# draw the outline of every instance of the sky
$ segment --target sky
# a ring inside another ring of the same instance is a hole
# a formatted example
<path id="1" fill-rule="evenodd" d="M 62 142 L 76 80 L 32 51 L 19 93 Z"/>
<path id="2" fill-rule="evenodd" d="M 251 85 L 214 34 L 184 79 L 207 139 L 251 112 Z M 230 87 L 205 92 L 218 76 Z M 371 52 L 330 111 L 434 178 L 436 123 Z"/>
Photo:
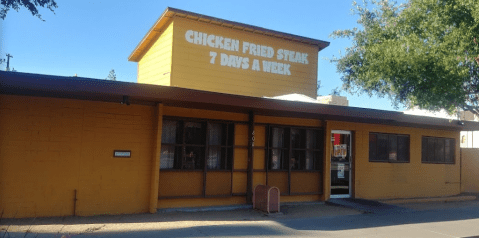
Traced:
<path id="1" fill-rule="evenodd" d="M 74 76 L 105 79 L 113 68 L 119 81 L 136 82 L 137 63 L 128 61 L 128 57 L 167 7 L 171 7 L 219 18 L 257 26 L 273 30 L 330 42 L 330 46 L 318 53 L 318 79 L 322 82 L 318 95 L 329 95 L 334 88 L 341 87 L 342 83 L 334 65 L 328 59 L 339 56 L 352 42 L 345 39 L 333 39 L 328 36 L 335 30 L 357 27 L 357 16 L 351 15 L 352 0 L 331 1 L 327 0 L 297 0 L 293 1 L 273 0 L 214 1 L 206 0 L 199 1 L 177 0 L 138 0 L 134 1 L 118 0 L 101 1 L 56 0 L 58 7 L 53 13 L 47 9 L 40 9 L 40 13 L 45 21 L 42 21 L 23 8 L 18 11 L 10 10 L 4 20 L 0 20 L 0 58 L 5 59 L 7 53 L 13 56 L 10 60 L 10 68 L 20 72 L 67 76 Z M 350 106 L 385 110 L 402 111 L 406 108 L 394 108 L 388 98 L 370 97 L 366 95 L 351 95 L 342 91 L 341 95 L 348 98 Z M 4 71 L 6 64 L 2 63 L 0 69 Z"/>

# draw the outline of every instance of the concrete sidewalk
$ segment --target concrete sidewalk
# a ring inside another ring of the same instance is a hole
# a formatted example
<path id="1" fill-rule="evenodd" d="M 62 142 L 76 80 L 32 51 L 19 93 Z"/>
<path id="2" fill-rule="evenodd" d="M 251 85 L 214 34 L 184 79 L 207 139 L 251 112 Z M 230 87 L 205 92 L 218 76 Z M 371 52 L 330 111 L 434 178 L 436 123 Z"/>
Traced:
<path id="1" fill-rule="evenodd" d="M 24 219 L 5 219 L 0 221 L 0 238 L 13 237 L 119 237 L 270 237 L 292 236 L 297 237 L 319 237 L 323 236 L 332 237 L 471 237 L 479 235 L 479 201 L 467 201 L 451 203 L 429 203 L 415 208 L 410 204 L 400 204 L 411 209 L 411 212 L 387 214 L 365 214 L 357 210 L 320 203 L 287 204 L 280 207 L 284 215 L 273 217 L 266 216 L 260 212 L 249 209 L 242 209 L 230 211 L 213 211 L 191 212 L 179 211 L 167 212 L 161 211 L 155 214 L 146 214 L 86 217 L 67 217 Z"/>
<path id="2" fill-rule="evenodd" d="M 193 227 L 224 226 L 229 226 L 248 225 L 253 223 L 258 225 L 267 224 L 272 221 L 286 219 L 292 219 L 316 217 L 329 217 L 361 214 L 361 212 L 353 209 L 326 205 L 322 202 L 315 203 L 295 203 L 285 204 L 281 206 L 282 215 L 274 216 L 268 216 L 262 212 L 250 209 L 222 210 L 218 211 L 213 208 L 207 211 L 194 211 L 199 209 L 160 210 L 155 214 L 141 214 L 83 217 L 63 217 L 45 218 L 13 219 L 4 219 L 0 221 L 0 238 L 9 237 L 63 237 L 76 237 L 82 235 L 88 235 L 102 233 L 117 233 L 139 231 L 188 229 Z"/>

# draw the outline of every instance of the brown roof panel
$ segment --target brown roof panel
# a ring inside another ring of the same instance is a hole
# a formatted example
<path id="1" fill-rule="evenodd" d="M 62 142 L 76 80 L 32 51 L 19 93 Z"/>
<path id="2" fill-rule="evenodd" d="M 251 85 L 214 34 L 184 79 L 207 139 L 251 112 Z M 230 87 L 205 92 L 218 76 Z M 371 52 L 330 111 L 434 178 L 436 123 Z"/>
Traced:
<path id="1" fill-rule="evenodd" d="M 445 119 L 411 115 L 404 114 L 400 112 L 321 104 L 244 96 L 172 87 L 96 79 L 77 77 L 70 77 L 0 71 L 0 94 L 7 94 L 75 99 L 112 102 L 120 103 L 123 96 L 129 96 L 131 103 L 153 105 L 157 103 L 162 103 L 166 105 L 182 107 L 246 113 L 251 111 L 263 115 L 319 119 L 391 125 L 452 130 L 479 130 L 479 122 L 463 121 L 463 126 L 456 120 Z"/>

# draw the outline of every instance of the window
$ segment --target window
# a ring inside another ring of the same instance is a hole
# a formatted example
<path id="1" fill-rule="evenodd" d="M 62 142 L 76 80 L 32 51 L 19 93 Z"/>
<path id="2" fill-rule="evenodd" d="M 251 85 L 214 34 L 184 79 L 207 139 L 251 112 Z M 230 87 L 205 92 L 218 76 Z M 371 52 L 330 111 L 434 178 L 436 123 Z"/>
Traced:
<path id="1" fill-rule="evenodd" d="M 174 169 L 201 170 L 205 168 L 209 170 L 222 170 L 231 169 L 233 151 L 233 124 L 223 123 L 204 122 L 175 120 L 164 120 L 162 128 L 162 141 L 160 165 L 160 169 Z"/>
<path id="2" fill-rule="evenodd" d="M 271 133 L 271 144 L 270 156 L 271 154 L 270 161 L 270 169 L 276 170 L 283 169 L 288 169 L 287 166 L 287 162 L 286 155 L 290 153 L 289 152 L 288 150 L 289 146 L 285 141 L 285 137 L 290 137 L 287 135 L 285 135 L 285 130 L 282 128 L 272 128 Z"/>
<path id="3" fill-rule="evenodd" d="M 455 162 L 455 139 L 447 138 L 426 137 L 422 137 L 422 163 L 433 163 L 454 164 Z"/>
<path id="4" fill-rule="evenodd" d="M 269 148 L 268 169 L 273 170 L 320 170 L 322 165 L 322 134 L 320 130 L 296 128 L 270 127 L 269 142 Z"/>
<path id="5" fill-rule="evenodd" d="M 214 123 L 208 123 L 208 138 L 207 169 L 211 170 L 218 169 L 232 169 L 233 142 L 233 124 L 228 126 L 228 124 Z"/>
<path id="6" fill-rule="evenodd" d="M 409 156 L 410 152 L 409 145 L 409 136 L 407 135 L 388 134 L 382 133 L 369 133 L 369 161 L 374 162 L 409 162 Z"/>

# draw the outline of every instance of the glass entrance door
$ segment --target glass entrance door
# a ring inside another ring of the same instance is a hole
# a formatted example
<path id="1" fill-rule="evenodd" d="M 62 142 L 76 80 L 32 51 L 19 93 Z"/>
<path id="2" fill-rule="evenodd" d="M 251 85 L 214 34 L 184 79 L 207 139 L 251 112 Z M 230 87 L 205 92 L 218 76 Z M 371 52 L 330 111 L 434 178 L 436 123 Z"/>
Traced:
<path id="1" fill-rule="evenodd" d="M 351 197 L 351 171 L 352 167 L 351 144 L 351 131 L 339 131 L 333 130 L 331 133 L 331 140 L 330 144 L 331 158 L 331 198 L 347 198 Z"/>

